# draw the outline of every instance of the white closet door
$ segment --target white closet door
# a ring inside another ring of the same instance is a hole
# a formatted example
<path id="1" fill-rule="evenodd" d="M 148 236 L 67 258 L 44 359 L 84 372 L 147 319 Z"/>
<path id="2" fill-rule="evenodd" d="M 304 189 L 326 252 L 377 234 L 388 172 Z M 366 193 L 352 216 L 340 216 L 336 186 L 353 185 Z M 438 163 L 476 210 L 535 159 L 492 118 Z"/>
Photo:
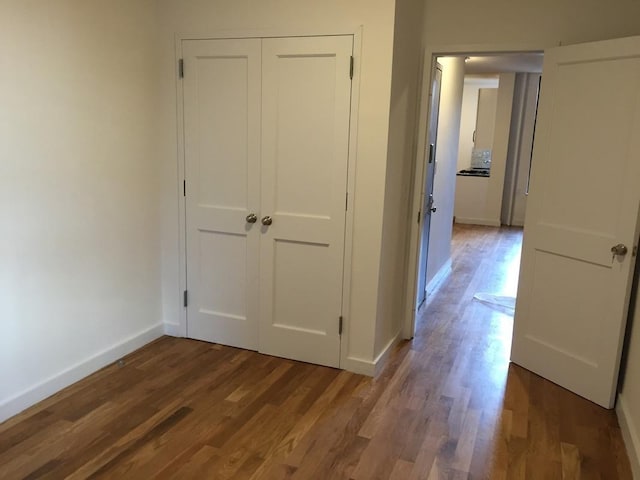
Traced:
<path id="1" fill-rule="evenodd" d="M 339 318 L 341 314 L 346 190 L 350 109 L 351 82 L 349 73 L 352 42 L 352 36 L 263 39 L 262 156 L 262 217 L 271 217 L 272 225 L 261 225 L 260 352 L 330 366 L 338 366 L 340 349 Z"/>
<path id="2" fill-rule="evenodd" d="M 184 68 L 184 117 L 186 185 L 187 265 L 188 306 L 187 311 L 187 337 L 250 349 L 258 349 L 259 224 L 248 223 L 247 216 L 258 211 L 260 199 L 260 139 L 261 44 L 259 39 L 243 40 L 196 40 L 183 42 Z"/>

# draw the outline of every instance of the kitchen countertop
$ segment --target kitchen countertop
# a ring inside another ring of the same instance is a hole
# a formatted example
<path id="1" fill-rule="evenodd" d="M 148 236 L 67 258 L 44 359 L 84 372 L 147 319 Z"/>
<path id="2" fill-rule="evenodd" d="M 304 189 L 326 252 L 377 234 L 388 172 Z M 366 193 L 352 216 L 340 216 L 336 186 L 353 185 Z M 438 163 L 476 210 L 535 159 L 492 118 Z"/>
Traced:
<path id="1" fill-rule="evenodd" d="M 470 168 L 468 169 L 464 169 L 459 171 L 456 175 L 459 176 L 464 176 L 483 177 L 487 178 L 491 175 L 489 169 L 481 168 Z"/>

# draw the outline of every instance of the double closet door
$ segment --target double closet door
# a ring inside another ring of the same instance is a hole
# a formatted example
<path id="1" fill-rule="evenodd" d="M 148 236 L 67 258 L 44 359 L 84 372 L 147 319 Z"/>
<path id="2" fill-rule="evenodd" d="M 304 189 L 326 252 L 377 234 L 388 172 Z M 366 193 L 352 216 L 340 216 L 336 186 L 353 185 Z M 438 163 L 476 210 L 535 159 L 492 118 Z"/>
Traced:
<path id="1" fill-rule="evenodd" d="M 350 68 L 353 40 L 351 36 L 254 39 L 184 40 L 183 45 L 184 76 L 183 81 L 188 304 L 187 309 L 187 337 L 194 338 L 328 366 L 339 366 L 345 229 L 351 83 Z"/>

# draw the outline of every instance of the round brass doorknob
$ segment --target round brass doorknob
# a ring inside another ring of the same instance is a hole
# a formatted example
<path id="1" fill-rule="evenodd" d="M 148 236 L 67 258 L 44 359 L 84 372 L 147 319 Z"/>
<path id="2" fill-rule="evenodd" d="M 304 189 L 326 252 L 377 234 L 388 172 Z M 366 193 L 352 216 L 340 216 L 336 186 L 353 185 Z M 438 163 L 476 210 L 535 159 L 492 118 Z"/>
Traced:
<path id="1" fill-rule="evenodd" d="M 268 226 L 272 224 L 273 223 L 273 219 L 269 216 L 266 216 L 261 219 L 261 223 L 266 226 Z"/>
<path id="2" fill-rule="evenodd" d="M 256 223 L 258 217 L 257 216 L 255 213 L 252 213 L 246 216 L 246 222 L 251 224 Z"/>

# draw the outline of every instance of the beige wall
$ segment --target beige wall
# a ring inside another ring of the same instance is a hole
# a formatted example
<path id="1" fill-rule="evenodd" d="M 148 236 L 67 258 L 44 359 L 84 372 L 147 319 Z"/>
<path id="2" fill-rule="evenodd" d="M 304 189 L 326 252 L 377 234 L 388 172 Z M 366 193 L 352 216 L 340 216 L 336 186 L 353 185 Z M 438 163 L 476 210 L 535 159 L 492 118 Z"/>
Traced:
<path id="1" fill-rule="evenodd" d="M 373 357 L 378 313 L 378 297 L 389 122 L 394 11 L 394 0 L 332 0 L 321 2 L 306 0 L 295 2 L 280 0 L 250 0 L 243 2 L 231 0 L 196 1 L 158 0 L 160 31 L 158 46 L 160 54 L 160 123 L 157 138 L 161 148 L 159 156 L 162 192 L 163 310 L 164 319 L 174 331 L 181 315 L 179 279 L 181 274 L 179 269 L 178 186 L 175 39 L 177 34 L 212 35 L 231 32 L 240 35 L 326 34 L 355 32 L 363 25 L 362 51 L 356 53 L 356 69 L 360 76 L 360 103 L 357 126 L 357 154 L 355 185 L 351 295 L 351 311 L 346 313 L 345 323 L 348 354 L 353 362 L 350 368 L 369 365 Z"/>
<path id="2" fill-rule="evenodd" d="M 383 231 L 375 347 L 375 356 L 379 355 L 400 332 L 403 318 L 401 313 L 403 308 L 407 261 L 405 250 L 408 234 L 407 223 L 411 215 L 409 205 L 411 186 L 411 176 L 415 154 L 416 127 L 418 104 L 418 90 L 422 52 L 421 45 L 423 2 L 419 0 L 396 0 L 395 29 L 393 51 L 393 78 L 391 90 L 391 101 L 387 157 L 388 159 L 385 190 Z"/>
<path id="3" fill-rule="evenodd" d="M 456 45 L 477 45 L 488 44 L 492 45 L 511 44 L 546 46 L 556 46 L 560 42 L 567 44 L 633 35 L 640 33 L 640 2 L 633 0 L 618 0 L 614 2 L 606 2 L 599 0 L 567 0 L 563 1 L 545 0 L 534 2 L 505 2 L 501 0 L 487 0 L 480 2 L 469 0 L 462 0 L 455 2 L 448 0 L 426 0 L 425 38 L 428 47 Z"/>
<path id="4" fill-rule="evenodd" d="M 154 154 L 155 53 L 154 1 L 44 0 L 0 2 L 0 242 L 0 421 L 161 334 L 159 242 L 156 168 Z"/>

